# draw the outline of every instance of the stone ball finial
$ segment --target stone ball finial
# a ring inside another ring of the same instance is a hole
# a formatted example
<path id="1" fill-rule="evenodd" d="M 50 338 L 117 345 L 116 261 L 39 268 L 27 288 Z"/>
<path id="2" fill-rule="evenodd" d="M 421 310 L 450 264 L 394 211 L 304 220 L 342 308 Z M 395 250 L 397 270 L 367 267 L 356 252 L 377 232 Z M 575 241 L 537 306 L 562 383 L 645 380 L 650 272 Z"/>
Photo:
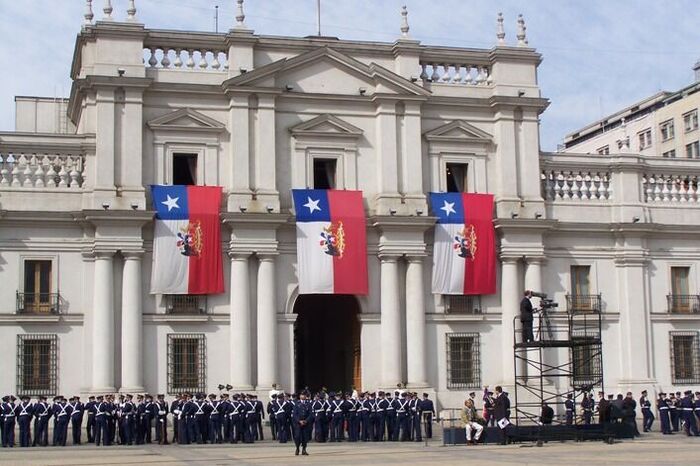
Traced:
<path id="1" fill-rule="evenodd" d="M 528 44 L 526 33 L 526 29 L 525 21 L 522 14 L 519 14 L 517 21 L 517 34 L 518 46 L 527 46 Z"/>
<path id="2" fill-rule="evenodd" d="M 135 22 L 136 20 L 136 14 L 137 12 L 135 4 L 135 0 L 129 0 L 127 12 L 127 21 L 131 22 Z"/>
<path id="3" fill-rule="evenodd" d="M 237 6 L 236 15 L 235 20 L 236 18 L 236 28 L 245 28 L 245 15 L 243 7 L 244 0 L 236 0 Z"/>
<path id="4" fill-rule="evenodd" d="M 408 6 L 404 5 L 401 10 L 402 21 L 400 31 L 401 29 L 401 35 L 404 37 L 408 37 L 410 28 L 408 22 L 408 14 L 407 7 Z"/>
<path id="5" fill-rule="evenodd" d="M 104 15 L 103 16 L 103 20 L 107 21 L 111 21 L 113 20 L 112 15 L 113 9 L 112 5 L 111 0 L 105 0 L 103 10 Z"/>
<path id="6" fill-rule="evenodd" d="M 498 45 L 505 45 L 505 35 L 504 20 L 502 12 L 498 12 L 497 23 L 497 41 Z"/>
<path id="7" fill-rule="evenodd" d="M 92 0 L 86 0 L 85 10 L 84 17 L 84 24 L 87 25 L 91 25 L 94 17 L 94 15 L 92 7 Z"/>

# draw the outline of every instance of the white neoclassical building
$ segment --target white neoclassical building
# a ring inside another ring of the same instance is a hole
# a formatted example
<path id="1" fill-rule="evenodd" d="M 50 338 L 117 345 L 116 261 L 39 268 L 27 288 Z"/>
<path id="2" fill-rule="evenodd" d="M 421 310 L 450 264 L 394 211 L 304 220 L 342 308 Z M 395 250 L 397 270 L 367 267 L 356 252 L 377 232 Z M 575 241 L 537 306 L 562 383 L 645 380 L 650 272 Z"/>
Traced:
<path id="1" fill-rule="evenodd" d="M 17 98 L 17 131 L 0 133 L 0 354 L 4 354 L 0 393 L 63 393 L 216 391 L 219 384 L 265 392 L 276 382 L 287 388 L 390 388 L 399 383 L 436 394 L 440 406 L 458 406 L 465 393 L 486 384 L 514 386 L 513 325 L 523 288 L 544 291 L 560 303 L 562 314 L 569 305 L 602 310 L 605 385 L 611 390 L 674 389 L 700 382 L 698 343 L 700 316 L 699 288 L 700 161 L 629 154 L 594 156 L 540 153 L 538 118 L 547 106 L 536 81 L 541 56 L 528 45 L 522 20 L 517 21 L 515 39 L 507 43 L 500 16 L 492 49 L 427 46 L 411 38 L 405 11 L 394 43 L 256 35 L 246 24 L 241 2 L 232 30 L 220 33 L 147 29 L 131 8 L 125 16 L 106 7 L 95 23 L 88 7 L 70 68 L 73 85 L 69 99 Z M 224 186 L 221 220 L 226 288 L 224 294 L 205 296 L 150 295 L 153 219 L 148 186 L 152 184 L 195 184 Z M 298 295 L 294 216 L 290 189 L 307 187 L 363 190 L 366 209 L 370 287 L 368 296 Z M 451 298 L 430 293 L 433 219 L 425 199 L 428 191 L 493 192 L 499 263 L 496 295 Z M 552 357 L 564 360 L 570 356 L 563 350 Z"/>

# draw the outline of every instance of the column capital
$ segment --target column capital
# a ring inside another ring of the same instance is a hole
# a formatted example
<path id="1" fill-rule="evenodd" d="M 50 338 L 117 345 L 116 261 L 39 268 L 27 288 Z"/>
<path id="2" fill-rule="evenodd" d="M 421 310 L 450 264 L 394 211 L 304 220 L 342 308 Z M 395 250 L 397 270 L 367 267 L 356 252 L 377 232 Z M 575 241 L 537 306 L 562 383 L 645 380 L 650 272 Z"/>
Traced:
<path id="1" fill-rule="evenodd" d="M 547 262 L 547 257 L 543 256 L 527 256 L 526 255 L 525 260 L 528 265 L 533 264 L 537 264 L 542 265 Z"/>
<path id="2" fill-rule="evenodd" d="M 252 256 L 252 252 L 246 251 L 229 251 L 227 254 L 231 260 L 237 260 L 241 261 L 243 260 L 247 260 Z"/>
<path id="3" fill-rule="evenodd" d="M 256 256 L 260 262 L 274 262 L 276 258 L 276 257 L 280 256 L 278 252 L 257 252 Z"/>
<path id="4" fill-rule="evenodd" d="M 398 261 L 402 256 L 402 255 L 394 253 L 380 253 L 378 256 L 382 263 L 386 262 L 390 263 L 394 263 Z"/>
<path id="5" fill-rule="evenodd" d="M 116 252 L 115 250 L 109 250 L 97 249 L 92 251 L 92 253 L 95 259 L 109 259 L 113 258 Z"/>
<path id="6" fill-rule="evenodd" d="M 145 254 L 145 250 L 133 250 L 129 251 L 122 251 L 122 256 L 123 256 L 125 260 L 138 260 L 138 261 L 142 260 Z"/>
<path id="7" fill-rule="evenodd" d="M 406 258 L 407 262 L 412 263 L 418 263 L 422 264 L 425 258 L 426 256 L 427 258 L 427 253 L 422 253 L 424 254 L 415 254 L 407 255 Z"/>
<path id="8" fill-rule="evenodd" d="M 503 265 L 504 264 L 517 264 L 520 260 L 523 257 L 517 256 L 502 256 L 499 258 Z"/>

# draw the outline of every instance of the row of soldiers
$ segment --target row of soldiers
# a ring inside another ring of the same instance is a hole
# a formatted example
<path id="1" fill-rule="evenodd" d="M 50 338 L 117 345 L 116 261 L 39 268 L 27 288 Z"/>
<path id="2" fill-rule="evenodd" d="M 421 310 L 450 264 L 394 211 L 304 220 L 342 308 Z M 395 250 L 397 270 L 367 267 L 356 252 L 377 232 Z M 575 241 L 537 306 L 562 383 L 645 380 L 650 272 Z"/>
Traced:
<path id="1" fill-rule="evenodd" d="M 285 443 L 294 437 L 294 411 L 300 400 L 299 396 L 278 392 L 271 394 L 267 407 L 253 394 L 234 394 L 222 393 L 219 398 L 212 394 L 206 397 L 204 393 L 178 395 L 171 403 L 166 402 L 164 395 L 158 394 L 155 401 L 151 395 L 111 395 L 90 396 L 87 403 L 81 403 L 79 395 L 68 399 L 62 396 L 54 397 L 51 405 L 43 395 L 33 404 L 28 396 L 22 396 L 19 405 L 15 396 L 5 396 L 0 406 L 2 447 L 12 447 L 15 443 L 15 429 L 19 426 L 19 446 L 49 446 L 49 424 L 53 420 L 52 446 L 65 446 L 70 429 L 74 446 L 81 444 L 84 418 L 87 442 L 97 445 L 128 445 L 152 443 L 152 439 L 161 444 L 168 444 L 168 420 L 171 415 L 173 431 L 172 441 L 181 444 L 200 443 L 251 443 L 264 439 L 263 420 L 267 414 L 273 439 Z M 435 416 L 434 406 L 426 393 L 421 400 L 417 394 L 402 391 L 353 394 L 321 391 L 305 402 L 311 411 L 311 421 L 308 429 L 317 442 L 362 441 L 421 441 L 423 423 L 428 438 L 432 438 L 432 421 Z"/>

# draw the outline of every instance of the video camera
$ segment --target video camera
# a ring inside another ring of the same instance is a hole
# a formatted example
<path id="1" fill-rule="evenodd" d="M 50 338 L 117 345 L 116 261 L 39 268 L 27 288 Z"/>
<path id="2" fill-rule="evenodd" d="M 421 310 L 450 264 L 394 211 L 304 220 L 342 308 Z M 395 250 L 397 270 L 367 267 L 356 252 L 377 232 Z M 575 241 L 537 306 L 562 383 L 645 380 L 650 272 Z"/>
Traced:
<path id="1" fill-rule="evenodd" d="M 559 305 L 558 303 L 548 297 L 546 293 L 536 292 L 532 292 L 532 296 L 535 297 L 540 298 L 540 308 L 544 311 L 557 308 Z"/>

